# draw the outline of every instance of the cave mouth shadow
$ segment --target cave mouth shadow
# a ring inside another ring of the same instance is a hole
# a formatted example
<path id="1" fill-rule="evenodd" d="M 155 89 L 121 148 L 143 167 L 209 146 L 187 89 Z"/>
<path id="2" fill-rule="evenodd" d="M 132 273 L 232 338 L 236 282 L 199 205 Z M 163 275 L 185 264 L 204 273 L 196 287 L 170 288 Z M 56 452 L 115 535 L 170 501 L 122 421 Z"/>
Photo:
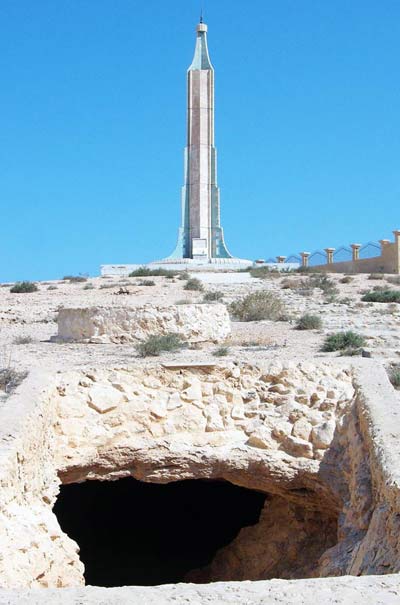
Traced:
<path id="1" fill-rule="evenodd" d="M 165 484 L 145 483 L 129 477 L 115 481 L 100 481 L 94 480 L 61 486 L 60 493 L 53 509 L 63 531 L 80 545 L 80 560 L 85 564 L 85 584 L 108 587 L 131 585 L 149 586 L 170 583 L 184 582 L 186 574 L 211 562 L 217 550 L 229 544 L 237 535 L 241 528 L 257 523 L 266 498 L 265 494 L 234 485 L 223 480 L 186 480 Z"/>

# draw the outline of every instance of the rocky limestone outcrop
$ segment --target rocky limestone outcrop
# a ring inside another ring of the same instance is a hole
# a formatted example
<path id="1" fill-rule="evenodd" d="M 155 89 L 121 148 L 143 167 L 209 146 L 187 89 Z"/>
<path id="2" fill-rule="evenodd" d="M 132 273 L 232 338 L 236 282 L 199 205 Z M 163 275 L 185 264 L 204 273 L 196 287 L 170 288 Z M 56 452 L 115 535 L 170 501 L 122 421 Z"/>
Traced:
<path id="1" fill-rule="evenodd" d="M 57 321 L 58 325 L 58 334 L 53 340 L 72 341 L 94 343 L 136 343 L 145 339 L 150 335 L 163 335 L 169 333 L 177 333 L 186 341 L 191 343 L 212 342 L 221 342 L 229 336 L 231 331 L 229 315 L 226 308 L 223 304 L 186 304 L 165 306 L 147 305 L 142 307 L 116 306 L 100 306 L 76 308 L 63 308 L 59 310 Z"/>
<path id="2" fill-rule="evenodd" d="M 399 444 L 396 421 L 398 403 L 384 373 L 368 363 L 354 369 L 329 362 L 316 364 L 287 362 L 257 366 L 231 363 L 205 368 L 166 368 L 159 365 L 71 372 L 44 379 L 39 389 L 30 376 L 1 412 L 0 535 L 0 588 L 77 586 L 83 583 L 83 566 L 79 559 L 77 545 L 62 532 L 52 511 L 58 484 L 95 479 L 112 480 L 129 475 L 144 481 L 163 483 L 185 479 L 223 479 L 268 495 L 258 524 L 242 529 L 232 543 L 220 550 L 207 568 L 193 573 L 193 579 L 240 579 L 293 578 L 330 575 L 392 573 L 400 571 L 399 518 Z"/>

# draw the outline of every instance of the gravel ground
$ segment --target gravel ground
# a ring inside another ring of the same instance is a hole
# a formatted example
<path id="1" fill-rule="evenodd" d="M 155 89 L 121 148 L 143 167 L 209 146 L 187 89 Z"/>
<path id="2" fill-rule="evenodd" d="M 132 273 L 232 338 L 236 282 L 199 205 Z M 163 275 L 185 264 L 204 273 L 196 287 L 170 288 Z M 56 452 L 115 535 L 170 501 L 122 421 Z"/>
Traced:
<path id="1" fill-rule="evenodd" d="M 400 305 L 361 302 L 362 292 L 383 285 L 396 289 L 400 287 L 388 284 L 385 275 L 383 280 L 370 280 L 367 275 L 354 275 L 350 283 L 339 283 L 344 275 L 330 274 L 339 292 L 335 300 L 329 300 L 318 287 L 312 290 L 303 286 L 306 275 L 285 276 L 263 280 L 255 279 L 244 273 L 196 274 L 206 289 L 223 291 L 224 302 L 228 303 L 253 291 L 265 289 L 279 295 L 287 307 L 288 321 L 232 322 L 232 336 L 227 345 L 229 349 L 228 359 L 252 362 L 279 357 L 312 359 L 316 357 L 337 356 L 337 353 L 322 353 L 320 349 L 326 334 L 342 330 L 353 330 L 362 334 L 367 338 L 366 348 L 372 356 L 387 363 L 400 363 Z M 56 315 L 60 307 L 103 305 L 142 305 L 146 303 L 169 304 L 184 300 L 200 303 L 204 293 L 185 291 L 183 280 L 151 277 L 155 286 L 140 286 L 141 278 L 89 278 L 86 283 L 72 283 L 60 281 L 38 283 L 39 292 L 24 294 L 10 293 L 10 286 L 0 285 L 0 368 L 10 363 L 18 369 L 28 369 L 33 366 L 44 366 L 56 372 L 78 367 L 144 363 L 132 345 L 57 344 L 50 342 L 50 337 L 57 333 Z M 197 349 L 191 349 L 171 354 L 164 354 L 158 359 L 164 362 L 199 362 L 208 360 L 217 347 L 213 344 Z M 306 312 L 319 315 L 323 322 L 322 330 L 300 331 L 295 329 L 296 319 Z M 301 288 L 281 288 L 288 278 L 293 285 L 301 284 Z M 22 337 L 32 338 L 31 342 L 19 345 L 16 340 Z M 129 294 L 116 294 L 121 287 L 129 290 Z"/>

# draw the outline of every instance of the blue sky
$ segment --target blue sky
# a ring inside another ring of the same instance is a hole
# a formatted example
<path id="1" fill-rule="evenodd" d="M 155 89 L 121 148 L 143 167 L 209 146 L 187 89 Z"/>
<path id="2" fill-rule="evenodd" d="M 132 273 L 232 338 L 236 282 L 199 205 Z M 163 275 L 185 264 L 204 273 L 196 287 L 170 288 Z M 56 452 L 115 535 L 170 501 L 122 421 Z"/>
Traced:
<path id="1" fill-rule="evenodd" d="M 100 263 L 145 262 L 167 256 L 174 249 L 179 221 L 185 135 L 185 76 L 193 54 L 200 0 L 56 0 L 1 0 L 0 5 L 0 280 L 49 279 L 80 272 L 98 273 Z M 270 1 L 204 0 L 203 5 L 209 32 L 210 53 L 216 72 L 216 145 L 218 150 L 222 221 L 228 246 L 235 255 L 251 259 L 389 237 L 392 229 L 400 228 L 400 97 L 399 62 L 400 50 L 400 4 L 398 0 Z"/>

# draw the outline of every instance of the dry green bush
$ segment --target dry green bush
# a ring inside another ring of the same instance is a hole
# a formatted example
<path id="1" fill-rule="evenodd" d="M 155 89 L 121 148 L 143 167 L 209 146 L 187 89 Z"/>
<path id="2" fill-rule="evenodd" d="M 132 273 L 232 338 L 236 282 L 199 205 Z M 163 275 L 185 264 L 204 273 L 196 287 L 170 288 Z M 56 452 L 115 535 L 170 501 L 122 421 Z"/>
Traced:
<path id="1" fill-rule="evenodd" d="M 195 278 L 192 278 L 188 279 L 184 287 L 184 290 L 197 291 L 203 291 L 204 287 L 202 283 L 199 279 Z"/>
<path id="2" fill-rule="evenodd" d="M 259 291 L 248 295 L 241 299 L 232 302 L 229 307 L 230 312 L 233 317 L 241 321 L 249 321 L 268 320 L 277 321 L 285 319 L 286 315 L 286 311 L 285 306 L 281 299 L 275 294 L 265 291 Z"/>
<path id="3" fill-rule="evenodd" d="M 382 290 L 376 291 L 371 291 L 365 294 L 364 295 L 361 300 L 364 302 L 392 303 L 400 303 L 400 291 L 386 289 Z"/>
<path id="4" fill-rule="evenodd" d="M 154 356 L 159 356 L 163 352 L 170 352 L 180 350 L 187 345 L 179 334 L 174 333 L 170 333 L 165 335 L 152 335 L 142 342 L 136 347 L 138 352 L 141 357 Z"/>
<path id="5" fill-rule="evenodd" d="M 63 281 L 67 281 L 70 283 L 80 283 L 85 282 L 89 279 L 87 277 L 79 275 L 80 276 L 76 276 L 68 275 L 62 278 Z"/>
<path id="6" fill-rule="evenodd" d="M 204 294 L 203 298 L 203 302 L 217 302 L 222 300 L 224 295 L 225 294 L 221 291 L 216 290 L 218 291 L 208 291 Z"/>
<path id="7" fill-rule="evenodd" d="M 269 268 L 270 267 L 262 266 L 261 267 L 257 267 L 253 268 L 250 269 L 250 274 L 253 278 L 266 279 L 276 278 L 280 277 L 280 273 L 278 270 Z"/>
<path id="8" fill-rule="evenodd" d="M 339 351 L 354 349 L 359 349 L 364 346 L 365 342 L 365 337 L 359 334 L 352 331 L 348 331 L 344 332 L 338 332 L 327 336 L 322 347 L 322 351 L 328 352 Z"/>
<path id="9" fill-rule="evenodd" d="M 133 271 L 129 274 L 129 277 L 145 277 L 158 276 L 172 278 L 178 275 L 179 273 L 178 271 L 174 271 L 162 268 L 151 268 L 143 266 Z"/>
<path id="10" fill-rule="evenodd" d="M 311 314 L 305 314 L 299 318 L 296 325 L 296 330 L 316 330 L 322 328 L 322 321 L 320 316 Z"/>
<path id="11" fill-rule="evenodd" d="M 36 284 L 32 282 L 26 281 L 22 281 L 24 282 L 17 282 L 10 290 L 11 293 L 32 293 L 38 291 L 38 288 Z"/>
<path id="12" fill-rule="evenodd" d="M 21 345 L 29 344 L 33 342 L 34 342 L 32 337 L 28 336 L 19 336 L 14 339 L 14 344 Z"/>
<path id="13" fill-rule="evenodd" d="M 226 356 L 228 355 L 230 351 L 229 347 L 225 346 L 222 346 L 213 351 L 213 355 L 217 357 L 221 357 Z"/>

